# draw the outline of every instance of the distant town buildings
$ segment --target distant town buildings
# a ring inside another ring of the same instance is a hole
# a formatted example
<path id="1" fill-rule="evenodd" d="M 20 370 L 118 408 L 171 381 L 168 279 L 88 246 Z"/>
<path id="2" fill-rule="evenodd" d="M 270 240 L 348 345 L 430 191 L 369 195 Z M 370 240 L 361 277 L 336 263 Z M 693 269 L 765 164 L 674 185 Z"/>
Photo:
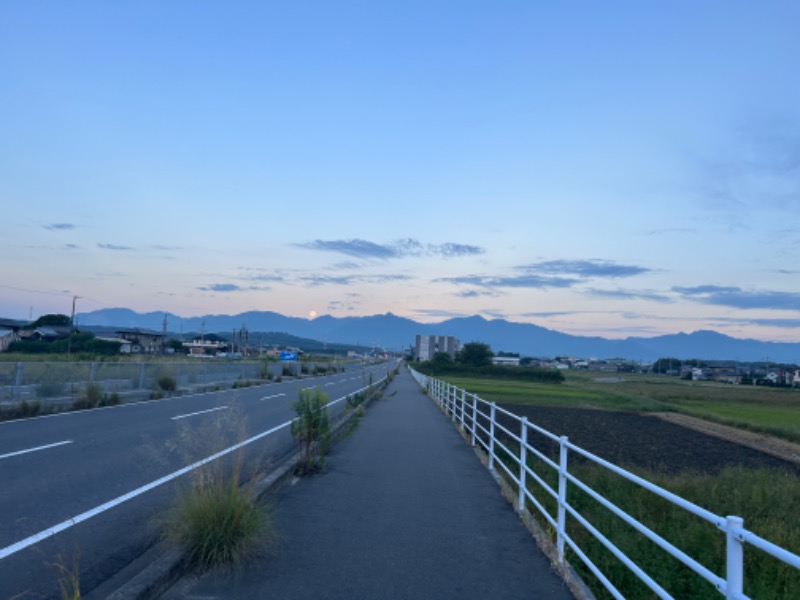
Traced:
<path id="1" fill-rule="evenodd" d="M 416 335 L 415 358 L 419 361 L 424 361 L 431 360 L 436 353 L 443 352 L 449 354 L 451 358 L 455 359 L 456 352 L 460 349 L 460 344 L 457 338 L 449 336 Z"/>

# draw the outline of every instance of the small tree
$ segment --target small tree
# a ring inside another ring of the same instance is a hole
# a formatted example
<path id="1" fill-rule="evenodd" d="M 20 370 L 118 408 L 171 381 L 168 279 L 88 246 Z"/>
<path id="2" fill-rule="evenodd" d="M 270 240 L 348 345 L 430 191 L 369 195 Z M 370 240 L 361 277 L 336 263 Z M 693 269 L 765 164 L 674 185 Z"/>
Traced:
<path id="1" fill-rule="evenodd" d="M 328 395 L 317 388 L 305 388 L 299 390 L 299 398 L 291 404 L 298 417 L 292 422 L 291 431 L 292 437 L 300 443 L 303 454 L 302 462 L 299 466 L 299 471 L 303 473 L 313 473 L 321 467 L 321 455 L 328 440 L 329 426 L 327 411 Z"/>
<path id="2" fill-rule="evenodd" d="M 457 355 L 456 362 L 459 364 L 470 367 L 476 367 L 491 366 L 493 354 L 488 344 L 476 342 L 471 342 L 464 345 Z"/>

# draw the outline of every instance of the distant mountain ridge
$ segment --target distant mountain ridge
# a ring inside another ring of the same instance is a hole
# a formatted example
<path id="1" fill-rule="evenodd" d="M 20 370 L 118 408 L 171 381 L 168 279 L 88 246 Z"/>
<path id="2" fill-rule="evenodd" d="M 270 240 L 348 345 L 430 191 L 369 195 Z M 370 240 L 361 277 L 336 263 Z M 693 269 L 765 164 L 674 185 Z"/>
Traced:
<path id="1" fill-rule="evenodd" d="M 712 360 L 767 361 L 800 364 L 800 343 L 785 343 L 733 338 L 713 331 L 699 331 L 650 337 L 630 337 L 618 340 L 595 337 L 574 336 L 531 324 L 510 322 L 502 319 L 487 320 L 479 316 L 453 318 L 434 324 L 421 323 L 389 313 L 362 317 L 334 317 L 326 315 L 313 319 L 289 317 L 271 311 L 251 311 L 234 315 L 210 315 L 186 318 L 166 313 L 168 331 L 175 333 L 213 333 L 230 332 L 245 325 L 250 332 L 280 332 L 330 343 L 353 344 L 398 350 L 413 345 L 416 335 L 452 335 L 462 342 L 477 341 L 489 344 L 494 351 L 516 352 L 524 356 L 543 357 L 566 356 L 608 358 L 619 357 L 631 360 L 650 361 L 663 357 Z M 77 314 L 76 320 L 79 326 L 135 327 L 162 330 L 165 312 L 138 313 L 122 307 Z"/>

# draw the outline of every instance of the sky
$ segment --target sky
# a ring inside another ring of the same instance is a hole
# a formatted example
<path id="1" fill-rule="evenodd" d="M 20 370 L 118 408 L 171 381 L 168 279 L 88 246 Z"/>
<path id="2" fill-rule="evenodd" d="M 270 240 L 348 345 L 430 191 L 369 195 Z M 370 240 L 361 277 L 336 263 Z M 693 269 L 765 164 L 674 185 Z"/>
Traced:
<path id="1" fill-rule="evenodd" d="M 0 317 L 26 319 L 49 313 L 77 313 L 115 307 L 193 316 L 263 310 L 299 317 L 393 314 L 428 323 L 471 314 L 535 324 L 570 334 L 622 338 L 712 329 L 734 337 L 800 343 L 800 2 L 790 1 L 424 1 L 170 2 L 0 0 Z"/>

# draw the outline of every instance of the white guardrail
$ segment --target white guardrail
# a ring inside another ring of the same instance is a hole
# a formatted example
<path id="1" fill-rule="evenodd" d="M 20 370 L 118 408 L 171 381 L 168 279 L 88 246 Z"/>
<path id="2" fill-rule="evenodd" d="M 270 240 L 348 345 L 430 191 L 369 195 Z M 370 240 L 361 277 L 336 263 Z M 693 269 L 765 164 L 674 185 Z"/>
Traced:
<path id="1" fill-rule="evenodd" d="M 472 446 L 479 444 L 488 454 L 488 469 L 494 473 L 498 464 L 519 489 L 515 507 L 522 515 L 526 498 L 555 530 L 558 562 L 563 566 L 565 561 L 565 546 L 569 547 L 615 598 L 624 599 L 623 595 L 567 533 L 567 515 L 579 523 L 660 598 L 669 599 L 673 597 L 567 502 L 567 488 L 569 484 L 576 486 L 600 504 L 715 587 L 726 598 L 739 600 L 748 598 L 743 591 L 743 566 L 745 544 L 750 545 L 795 568 L 800 570 L 800 557 L 745 529 L 742 518 L 737 516 L 719 516 L 639 477 L 569 442 L 566 436 L 557 436 L 516 415 L 451 384 L 410 370 L 414 378 L 427 393 L 470 437 Z M 720 577 L 609 501 L 568 471 L 568 456 L 571 451 L 645 489 L 712 524 L 726 535 L 726 577 Z M 548 438 L 560 446 L 560 461 L 556 463 L 527 442 L 530 429 Z M 558 488 L 554 489 L 529 467 L 527 458 L 533 455 L 558 473 Z M 557 502 L 557 515 L 553 517 L 529 488 L 531 481 Z M 519 433 L 514 433 L 497 421 L 498 412 L 519 423 Z M 519 455 L 511 451 L 497 436 L 498 431 L 519 444 Z M 498 456 L 498 447 L 517 464 L 515 473 Z M 489 421 L 485 427 L 480 420 Z"/>

